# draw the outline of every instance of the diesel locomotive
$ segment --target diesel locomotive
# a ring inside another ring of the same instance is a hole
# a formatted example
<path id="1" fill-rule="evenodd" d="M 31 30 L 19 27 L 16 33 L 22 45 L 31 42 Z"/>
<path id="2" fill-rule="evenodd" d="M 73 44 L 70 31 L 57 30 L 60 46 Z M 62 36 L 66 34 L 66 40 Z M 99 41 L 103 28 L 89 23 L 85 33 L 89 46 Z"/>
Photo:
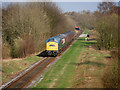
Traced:
<path id="1" fill-rule="evenodd" d="M 75 32 L 73 31 L 68 31 L 68 32 L 61 34 L 58 35 L 54 37 L 49 38 L 46 42 L 46 48 L 47 54 L 51 56 L 52 55 L 57 56 L 57 54 L 59 54 L 62 50 L 65 46 L 66 48 L 66 46 L 72 39 L 75 35 Z"/>

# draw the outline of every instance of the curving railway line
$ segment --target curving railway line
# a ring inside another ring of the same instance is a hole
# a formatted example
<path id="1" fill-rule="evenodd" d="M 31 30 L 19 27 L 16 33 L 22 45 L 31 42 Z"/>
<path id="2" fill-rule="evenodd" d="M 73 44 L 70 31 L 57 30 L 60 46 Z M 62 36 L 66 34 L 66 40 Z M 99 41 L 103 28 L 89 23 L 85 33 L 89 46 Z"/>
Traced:
<path id="1" fill-rule="evenodd" d="M 39 75 L 41 74 L 39 73 L 42 73 L 48 65 L 55 61 L 56 57 L 45 57 L 44 59 L 33 67 L 20 77 L 10 83 L 1 89 L 5 90 L 4 89 L 6 90 L 10 88 L 24 88 L 33 80 Z M 72 38 L 71 42 L 68 44 L 68 46 L 74 42 L 79 36 L 82 32 L 82 31 L 77 35 L 76 36 L 73 40 Z M 68 48 L 64 48 L 62 52 L 59 54 L 57 55 L 59 56 Z"/>

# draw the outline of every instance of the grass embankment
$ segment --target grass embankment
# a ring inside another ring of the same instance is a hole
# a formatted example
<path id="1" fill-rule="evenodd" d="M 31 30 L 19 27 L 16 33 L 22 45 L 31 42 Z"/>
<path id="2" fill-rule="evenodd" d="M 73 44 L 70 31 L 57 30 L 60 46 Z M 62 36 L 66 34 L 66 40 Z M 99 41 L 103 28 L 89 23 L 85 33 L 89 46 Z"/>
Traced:
<path id="1" fill-rule="evenodd" d="M 68 52 L 64 54 L 60 60 L 54 65 L 55 66 L 50 69 L 52 70 L 50 70 L 46 73 L 45 77 L 41 82 L 41 83 L 37 85 L 37 87 L 46 88 L 56 87 L 57 88 L 61 87 L 62 88 L 69 86 L 73 84 L 72 81 L 71 81 L 75 73 L 75 67 L 74 63 L 76 63 L 76 61 L 83 48 L 83 45 L 85 44 L 80 44 L 80 40 L 79 40 L 73 45 L 72 46 L 68 51 Z"/>
<path id="2" fill-rule="evenodd" d="M 88 34 L 90 30 L 86 30 L 85 29 L 84 34 Z"/>
<path id="3" fill-rule="evenodd" d="M 17 60 L 3 61 L 2 64 L 2 82 L 4 83 L 16 76 L 22 71 L 26 69 L 32 65 L 34 63 L 40 60 L 42 57 L 34 56 L 29 57 L 27 58 L 22 60 L 21 58 L 21 60 Z"/>
<path id="4" fill-rule="evenodd" d="M 107 52 L 101 51 L 101 52 L 90 47 L 91 48 L 85 47 L 92 45 L 96 43 L 97 42 L 93 40 L 89 41 L 84 41 L 84 38 L 82 37 L 78 39 L 76 43 L 74 43 L 71 47 L 61 58 L 45 75 L 44 79 L 35 87 L 33 88 L 82 88 L 99 87 L 103 87 L 101 78 L 102 78 L 103 73 L 106 67 L 106 64 L 105 57 L 109 56 L 109 53 Z"/>

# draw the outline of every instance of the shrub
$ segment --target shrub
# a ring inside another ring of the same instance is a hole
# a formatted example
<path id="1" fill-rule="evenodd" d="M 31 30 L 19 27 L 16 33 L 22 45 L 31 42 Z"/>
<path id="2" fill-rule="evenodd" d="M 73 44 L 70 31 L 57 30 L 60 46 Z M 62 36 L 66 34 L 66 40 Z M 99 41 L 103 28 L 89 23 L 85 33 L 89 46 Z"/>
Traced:
<path id="1" fill-rule="evenodd" d="M 24 39 L 19 38 L 19 39 L 16 40 L 14 46 L 12 48 L 12 53 L 11 53 L 13 58 L 24 57 L 25 57 L 33 53 L 34 53 L 35 49 L 34 41 L 33 37 L 29 35 L 25 35 L 24 38 Z"/>
<path id="2" fill-rule="evenodd" d="M 102 79 L 104 87 L 107 88 L 120 88 L 120 77 L 119 79 L 120 71 L 120 67 L 118 65 L 118 59 L 113 59 L 112 57 L 111 61 L 111 65 L 108 67 L 107 68 L 105 71 L 105 72 Z M 110 68 L 110 66 L 111 66 L 111 67 Z"/>
<path id="3" fill-rule="evenodd" d="M 104 47 L 106 49 L 111 50 L 113 48 L 118 46 L 118 15 L 114 14 L 110 14 L 112 15 L 108 15 L 101 17 L 98 18 L 96 26 L 96 29 L 99 34 L 98 36 L 99 38 L 97 40 L 98 44 L 100 48 Z"/>
<path id="4" fill-rule="evenodd" d="M 9 44 L 8 43 L 4 43 L 3 45 L 2 43 L 2 58 L 5 59 L 12 57 L 11 56 L 11 49 Z"/>

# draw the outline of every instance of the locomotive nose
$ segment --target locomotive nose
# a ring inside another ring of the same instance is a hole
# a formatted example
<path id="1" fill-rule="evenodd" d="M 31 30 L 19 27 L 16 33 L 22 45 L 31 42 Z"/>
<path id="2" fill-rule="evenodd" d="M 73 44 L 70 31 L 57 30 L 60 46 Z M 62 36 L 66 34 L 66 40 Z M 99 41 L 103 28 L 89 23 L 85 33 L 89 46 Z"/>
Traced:
<path id="1" fill-rule="evenodd" d="M 46 50 L 53 51 L 58 50 L 58 43 L 54 42 L 48 42 L 46 45 Z"/>

